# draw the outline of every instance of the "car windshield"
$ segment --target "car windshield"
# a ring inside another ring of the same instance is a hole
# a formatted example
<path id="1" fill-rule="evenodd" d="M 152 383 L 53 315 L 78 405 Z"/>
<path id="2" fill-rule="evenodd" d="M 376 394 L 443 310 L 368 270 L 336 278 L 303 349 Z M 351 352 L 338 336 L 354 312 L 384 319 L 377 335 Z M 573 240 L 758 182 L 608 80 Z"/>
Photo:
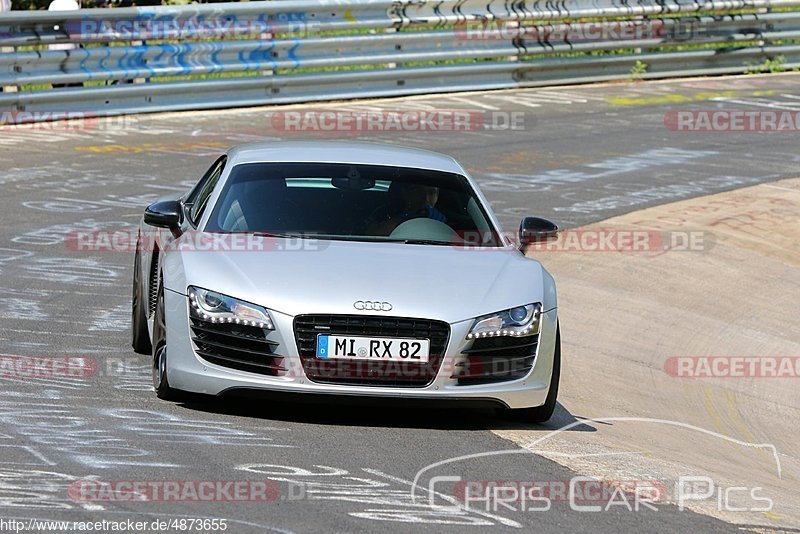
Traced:
<path id="1" fill-rule="evenodd" d="M 468 243 L 484 246 L 501 246 L 499 236 L 466 178 L 454 173 L 403 167 L 334 163 L 250 163 L 235 165 L 204 229 L 210 232 L 248 232 L 272 235 L 360 241 L 393 241 L 417 244 L 437 244 Z"/>

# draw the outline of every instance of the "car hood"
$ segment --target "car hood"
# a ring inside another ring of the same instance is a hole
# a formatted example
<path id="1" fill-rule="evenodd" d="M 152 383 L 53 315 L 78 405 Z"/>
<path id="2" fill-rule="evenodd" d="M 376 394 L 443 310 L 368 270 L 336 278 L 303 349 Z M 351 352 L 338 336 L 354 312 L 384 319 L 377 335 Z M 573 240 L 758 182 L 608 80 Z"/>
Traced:
<path id="1" fill-rule="evenodd" d="M 537 261 L 526 258 L 515 249 L 466 249 L 448 246 L 334 241 L 317 241 L 318 250 L 290 250 L 301 242 L 274 238 L 264 251 L 183 251 L 168 255 L 169 263 L 180 262 L 182 269 L 167 269 L 167 273 L 181 272 L 186 277 L 168 276 L 167 288 L 184 293 L 187 285 L 195 285 L 267 307 L 292 316 L 306 313 L 382 315 L 438 319 L 452 323 L 531 302 L 543 302 L 543 269 Z M 389 311 L 356 310 L 355 301 L 389 302 L 393 308 Z"/>

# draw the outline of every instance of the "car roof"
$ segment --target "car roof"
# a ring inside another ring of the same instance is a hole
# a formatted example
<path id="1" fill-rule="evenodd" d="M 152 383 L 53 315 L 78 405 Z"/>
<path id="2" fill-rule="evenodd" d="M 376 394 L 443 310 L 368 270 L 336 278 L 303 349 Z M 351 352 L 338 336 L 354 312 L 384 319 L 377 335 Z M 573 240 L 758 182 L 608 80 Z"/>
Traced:
<path id="1" fill-rule="evenodd" d="M 465 174 L 464 169 L 450 156 L 430 151 L 415 148 L 379 143 L 340 141 L 270 141 L 240 145 L 229 150 L 228 155 L 231 164 L 266 162 L 311 162 L 367 164 L 418 168 Z"/>

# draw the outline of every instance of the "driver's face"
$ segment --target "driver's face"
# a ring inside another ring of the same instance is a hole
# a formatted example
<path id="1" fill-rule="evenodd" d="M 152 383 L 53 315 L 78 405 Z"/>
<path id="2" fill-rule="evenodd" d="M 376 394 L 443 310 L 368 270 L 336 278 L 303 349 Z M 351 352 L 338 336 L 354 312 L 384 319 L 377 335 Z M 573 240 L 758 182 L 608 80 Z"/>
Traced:
<path id="1" fill-rule="evenodd" d="M 438 200 L 438 196 L 439 192 L 437 187 L 431 187 L 418 184 L 408 184 L 402 189 L 402 194 L 406 209 L 413 210 L 418 210 L 429 207 L 434 207 Z"/>
<path id="2" fill-rule="evenodd" d="M 426 187 L 427 205 L 430 207 L 434 207 L 438 201 L 439 189 L 436 187 Z"/>

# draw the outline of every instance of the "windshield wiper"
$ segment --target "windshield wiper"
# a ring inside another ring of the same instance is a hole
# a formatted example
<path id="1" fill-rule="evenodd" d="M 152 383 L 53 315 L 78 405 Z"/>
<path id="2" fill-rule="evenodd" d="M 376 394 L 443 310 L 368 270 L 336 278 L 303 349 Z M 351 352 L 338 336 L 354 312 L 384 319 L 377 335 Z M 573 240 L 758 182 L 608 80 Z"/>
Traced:
<path id="1" fill-rule="evenodd" d="M 454 243 L 445 241 L 424 239 L 402 239 L 382 238 L 378 236 L 353 236 L 325 234 L 288 234 L 269 232 L 248 232 L 254 235 L 258 236 L 278 238 L 291 238 L 312 239 L 333 240 L 383 243 L 385 242 L 424 245 L 450 245 Z"/>
<path id="2" fill-rule="evenodd" d="M 308 239 L 316 239 L 327 240 L 340 241 L 363 242 L 372 242 L 376 241 L 370 236 L 353 236 L 345 235 L 323 234 L 308 234 L 304 236 Z"/>
<path id="3" fill-rule="evenodd" d="M 449 246 L 454 244 L 453 242 L 425 239 L 413 239 L 410 238 L 406 239 L 388 239 L 383 241 L 388 242 L 397 242 L 406 244 L 427 245 Z"/>
<path id="4" fill-rule="evenodd" d="M 257 231 L 247 232 L 253 235 L 262 237 L 279 238 L 305 238 L 307 237 L 299 234 L 289 234 L 269 232 Z"/>

